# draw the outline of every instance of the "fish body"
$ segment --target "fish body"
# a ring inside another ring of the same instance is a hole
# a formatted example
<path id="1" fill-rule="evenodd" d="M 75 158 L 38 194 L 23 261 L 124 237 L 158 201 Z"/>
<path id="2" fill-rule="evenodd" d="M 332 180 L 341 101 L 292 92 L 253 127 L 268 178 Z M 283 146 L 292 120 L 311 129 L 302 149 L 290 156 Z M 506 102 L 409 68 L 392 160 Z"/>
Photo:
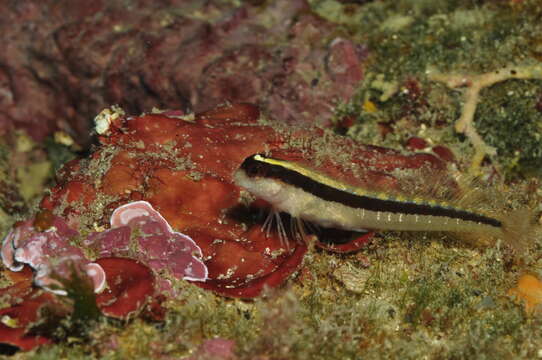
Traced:
<path id="1" fill-rule="evenodd" d="M 467 210 L 444 201 L 428 200 L 421 197 L 411 197 L 390 192 L 372 191 L 343 180 L 338 180 L 314 169 L 289 160 L 283 160 L 256 153 L 246 159 L 234 176 L 236 184 L 270 203 L 278 210 L 324 227 L 331 227 L 345 230 L 360 231 L 367 229 L 406 231 L 441 231 L 464 232 L 483 232 L 497 234 L 502 230 L 503 223 L 499 219 L 471 210 Z"/>

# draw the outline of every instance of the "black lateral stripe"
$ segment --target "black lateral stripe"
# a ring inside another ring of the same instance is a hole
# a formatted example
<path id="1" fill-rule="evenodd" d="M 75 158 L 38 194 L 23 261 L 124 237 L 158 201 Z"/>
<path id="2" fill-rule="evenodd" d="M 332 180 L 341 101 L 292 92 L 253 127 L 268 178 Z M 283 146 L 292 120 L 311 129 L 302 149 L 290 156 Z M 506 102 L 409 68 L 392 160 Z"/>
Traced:
<path id="1" fill-rule="evenodd" d="M 267 177 L 277 179 L 286 183 L 302 189 L 307 192 L 324 200 L 329 201 L 337 202 L 350 207 L 375 211 L 419 215 L 441 216 L 450 218 L 476 222 L 496 227 L 502 227 L 502 222 L 493 218 L 463 210 L 410 202 L 403 202 L 387 199 L 380 199 L 363 195 L 358 195 L 348 192 L 340 190 L 326 184 L 321 183 L 290 169 L 285 168 L 279 165 L 266 163 L 254 159 L 254 156 L 249 156 L 240 167 L 246 171 L 248 177 Z"/>

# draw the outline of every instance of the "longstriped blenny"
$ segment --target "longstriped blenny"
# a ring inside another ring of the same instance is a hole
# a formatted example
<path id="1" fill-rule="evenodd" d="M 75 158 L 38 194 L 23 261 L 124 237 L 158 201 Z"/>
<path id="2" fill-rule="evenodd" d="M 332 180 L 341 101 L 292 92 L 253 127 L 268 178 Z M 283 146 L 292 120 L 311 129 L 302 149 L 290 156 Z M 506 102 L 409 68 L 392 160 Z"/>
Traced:
<path id="1" fill-rule="evenodd" d="M 268 157 L 262 154 L 258 154 L 247 157 L 234 175 L 235 183 L 257 197 L 266 200 L 278 211 L 286 212 L 292 216 L 328 228 L 334 228 L 355 231 L 370 229 L 406 231 L 431 231 L 476 232 L 497 236 L 503 235 L 503 222 L 496 218 L 454 206 L 449 203 L 374 192 L 342 182 L 322 173 L 291 161 Z"/>

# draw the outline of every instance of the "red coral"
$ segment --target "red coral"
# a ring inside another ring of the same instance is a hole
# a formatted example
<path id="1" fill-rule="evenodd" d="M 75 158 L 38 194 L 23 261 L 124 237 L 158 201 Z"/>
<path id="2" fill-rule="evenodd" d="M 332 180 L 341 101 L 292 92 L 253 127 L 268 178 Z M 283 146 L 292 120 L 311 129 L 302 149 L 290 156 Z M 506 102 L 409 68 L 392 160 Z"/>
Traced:
<path id="1" fill-rule="evenodd" d="M 329 242 L 319 241 L 316 243 L 318 247 L 331 251 L 339 253 L 348 253 L 356 251 L 364 247 L 370 240 L 373 236 L 373 232 L 357 234 L 354 238 L 347 238 L 342 242 Z M 339 236 L 335 235 L 336 240 Z"/>
<path id="2" fill-rule="evenodd" d="M 57 216 L 47 215 L 49 211 L 45 210 L 37 214 L 36 218 L 19 223 L 10 231 L 3 241 L 1 252 L 3 264 L 13 271 L 20 271 L 24 264 L 28 264 L 35 272 L 34 280 L 35 284 L 48 290 L 65 296 L 66 292 L 62 287 L 62 279 L 71 278 L 75 272 L 85 274 L 91 278 L 96 291 L 101 291 L 105 284 L 105 277 L 102 269 L 88 260 L 81 249 L 71 243 L 72 239 L 79 235 L 78 232 L 69 227 L 63 219 Z"/>
<path id="3" fill-rule="evenodd" d="M 421 150 L 425 149 L 429 146 L 428 142 L 422 138 L 418 137 L 412 137 L 407 140 L 406 145 L 407 148 L 412 151 Z"/>
<path id="4" fill-rule="evenodd" d="M 31 334 L 28 331 L 31 325 L 37 321 L 39 317 L 39 309 L 44 306 L 52 302 L 53 296 L 36 289 L 32 289 L 31 284 L 32 273 L 27 266 L 20 273 L 4 272 L 15 284 L 0 290 L 0 294 L 5 302 L 6 300 L 10 306 L 0 310 L 0 316 L 3 320 L 0 324 L 0 343 L 10 345 L 22 350 L 27 351 L 41 345 L 51 343 L 51 340 L 41 335 Z"/>
<path id="5" fill-rule="evenodd" d="M 31 324 L 36 322 L 38 318 L 39 309 L 51 301 L 51 295 L 42 293 L 40 296 L 33 293 L 23 298 L 21 302 L 11 307 L 0 310 L 0 317 L 8 317 L 17 325 L 13 327 L 8 326 L 0 322 L 0 343 L 14 346 L 24 351 L 30 350 L 38 346 L 51 343 L 50 339 L 40 335 L 28 334 L 28 328 Z"/>
<path id="6" fill-rule="evenodd" d="M 437 145 L 432 148 L 432 151 L 436 154 L 443 160 L 449 162 L 453 162 L 455 161 L 455 157 L 452 151 L 447 147 L 441 145 Z"/>
<path id="7" fill-rule="evenodd" d="M 130 259 L 116 258 L 103 258 L 96 261 L 105 271 L 107 278 L 108 288 L 103 292 L 97 295 L 96 302 L 102 313 L 110 317 L 121 319 L 125 319 L 142 310 L 151 296 L 154 294 L 154 279 L 150 269 L 134 260 Z"/>

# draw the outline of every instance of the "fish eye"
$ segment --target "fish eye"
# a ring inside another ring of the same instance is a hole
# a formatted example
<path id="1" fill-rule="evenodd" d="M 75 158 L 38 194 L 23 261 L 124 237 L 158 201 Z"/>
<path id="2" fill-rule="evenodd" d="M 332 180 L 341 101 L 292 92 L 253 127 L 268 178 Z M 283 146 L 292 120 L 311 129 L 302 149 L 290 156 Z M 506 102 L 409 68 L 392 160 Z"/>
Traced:
<path id="1" fill-rule="evenodd" d="M 253 177 L 257 176 L 259 172 L 258 170 L 258 166 L 256 165 L 251 165 L 244 169 L 249 177 Z"/>
<path id="2" fill-rule="evenodd" d="M 244 160 L 243 165 L 242 163 L 241 168 L 246 172 L 247 176 L 252 177 L 260 176 L 264 174 L 265 172 L 265 165 L 255 159 L 257 155 L 252 155 Z"/>

